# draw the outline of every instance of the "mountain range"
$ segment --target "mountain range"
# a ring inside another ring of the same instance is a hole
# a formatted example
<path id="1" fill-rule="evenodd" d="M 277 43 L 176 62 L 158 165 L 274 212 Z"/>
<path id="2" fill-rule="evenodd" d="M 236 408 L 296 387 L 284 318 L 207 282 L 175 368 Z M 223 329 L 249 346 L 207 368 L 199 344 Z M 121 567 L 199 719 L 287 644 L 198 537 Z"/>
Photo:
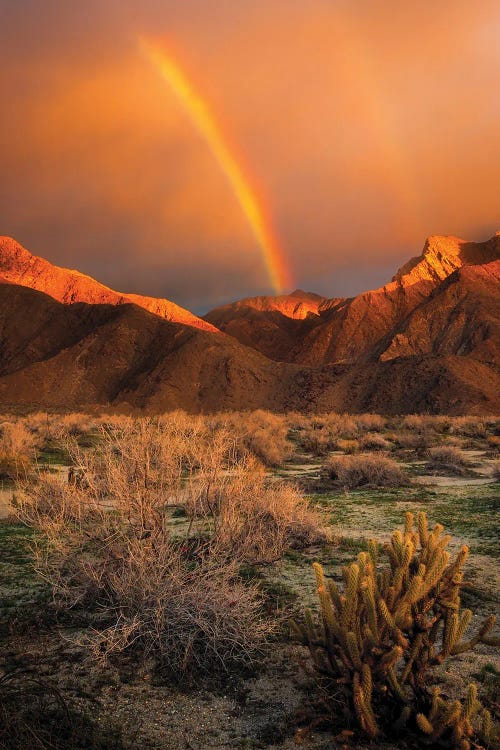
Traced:
<path id="1" fill-rule="evenodd" d="M 0 408 L 86 409 L 101 408 L 152 413 L 178 408 L 194 412 L 264 408 L 274 410 L 404 413 L 493 414 L 500 413 L 499 321 L 500 233 L 486 241 L 476 243 L 449 236 L 428 237 L 421 255 L 408 261 L 384 287 L 349 298 L 328 298 L 298 290 L 288 295 L 247 298 L 216 308 L 201 318 L 167 300 L 117 292 L 76 271 L 60 268 L 32 254 L 11 238 L 0 236 Z"/>

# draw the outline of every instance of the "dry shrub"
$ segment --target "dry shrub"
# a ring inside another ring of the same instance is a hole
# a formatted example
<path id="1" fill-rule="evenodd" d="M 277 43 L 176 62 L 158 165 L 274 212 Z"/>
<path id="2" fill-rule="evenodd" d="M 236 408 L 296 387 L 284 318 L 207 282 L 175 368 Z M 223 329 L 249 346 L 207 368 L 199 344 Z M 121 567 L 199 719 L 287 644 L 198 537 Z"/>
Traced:
<path id="1" fill-rule="evenodd" d="M 0 478 L 15 479 L 25 476 L 30 469 L 35 458 L 38 443 L 37 439 L 26 427 L 22 421 L 15 422 L 4 422 L 0 428 Z"/>
<path id="2" fill-rule="evenodd" d="M 225 668 L 236 662 L 249 663 L 277 624 L 262 617 L 260 592 L 238 580 L 238 567 L 243 561 L 261 563 L 279 558 L 287 545 L 307 544 L 321 537 L 316 516 L 295 488 L 268 481 L 253 459 L 239 457 L 232 436 L 223 430 L 208 431 L 204 420 L 172 414 L 162 419 L 139 419 L 112 429 L 102 428 L 98 447 L 84 452 L 74 441 L 68 445 L 74 464 L 71 483 L 50 475 L 40 476 L 36 482 L 25 482 L 16 502 L 17 515 L 26 523 L 42 532 L 34 549 L 37 571 L 50 583 L 58 606 L 89 612 L 93 628 L 91 644 L 97 657 L 137 648 L 155 659 L 160 668 L 177 674 Z M 180 505 L 189 513 L 188 528 L 180 539 L 169 522 L 169 508 Z"/>
<path id="3" fill-rule="evenodd" d="M 460 449 L 452 445 L 442 445 L 433 447 L 429 449 L 429 460 L 427 464 L 427 468 L 432 471 L 444 471 L 462 475 L 469 465 L 469 462 Z"/>
<path id="4" fill-rule="evenodd" d="M 311 417 L 300 429 L 298 437 L 299 444 L 302 450 L 317 456 L 324 456 L 331 451 L 336 449 L 339 440 L 351 440 L 355 438 L 358 433 L 358 428 L 354 418 L 348 415 L 333 414 L 328 414 Z"/>
<path id="5" fill-rule="evenodd" d="M 307 453 L 310 453 L 316 456 L 325 456 L 329 452 L 335 448 L 337 438 L 321 428 L 312 426 L 302 430 L 299 437 L 299 445 L 302 450 Z"/>
<path id="6" fill-rule="evenodd" d="M 421 432 L 419 431 L 404 430 L 393 433 L 392 438 L 397 448 L 404 450 L 411 450 L 416 452 L 417 456 L 421 457 L 425 455 L 427 451 L 432 444 L 434 440 L 432 433 L 425 430 Z"/>
<path id="7" fill-rule="evenodd" d="M 92 430 L 96 428 L 96 420 L 88 415 L 81 413 L 71 413 L 61 416 L 59 423 L 62 433 L 71 436 L 77 437 L 85 435 Z"/>
<path id="8" fill-rule="evenodd" d="M 456 417 L 451 420 L 450 433 L 472 438 L 486 438 L 489 430 L 489 424 L 487 420 L 480 417 L 470 416 L 466 416 L 462 417 Z"/>
<path id="9" fill-rule="evenodd" d="M 321 520 L 317 512 L 312 509 L 296 487 L 280 482 L 270 482 L 256 464 L 254 459 L 250 458 L 239 462 L 230 473 L 209 482 L 198 483 L 198 476 L 194 481 L 195 487 L 194 502 L 189 500 L 186 506 L 188 517 L 209 520 L 211 525 L 210 549 L 218 557 L 254 564 L 268 563 L 280 559 L 287 547 L 302 547 L 325 540 L 325 531 L 320 527 Z"/>
<path id="10" fill-rule="evenodd" d="M 492 477 L 493 477 L 495 481 L 500 481 L 500 461 L 497 461 L 493 464 L 492 469 Z"/>
<path id="11" fill-rule="evenodd" d="M 52 434 L 52 431 L 59 421 L 59 417 L 56 415 L 52 415 L 46 412 L 34 412 L 24 419 L 25 426 L 29 429 L 29 431 L 38 436 L 39 439 L 42 443 L 47 437 L 47 436 Z"/>
<path id="12" fill-rule="evenodd" d="M 189 546 L 172 540 L 161 530 L 144 539 L 134 537 L 118 552 L 115 545 L 104 569 L 91 566 L 94 581 L 90 580 L 93 601 L 113 617 L 109 625 L 90 641 L 96 656 L 108 657 L 134 646 L 155 659 L 158 668 L 172 675 L 228 669 L 237 663 L 249 664 L 275 627 L 262 617 L 261 598 L 258 589 L 240 582 L 236 563 L 222 564 L 212 555 L 190 560 Z"/>
<path id="13" fill-rule="evenodd" d="M 279 466 L 293 455 L 293 447 L 288 438 L 289 429 L 285 417 L 261 410 L 248 413 L 238 413 L 226 414 L 210 419 L 209 423 L 217 429 L 222 429 L 232 435 L 241 455 L 251 453 L 266 466 L 273 467 Z"/>
<path id="14" fill-rule="evenodd" d="M 83 444 L 90 439 L 90 432 L 97 430 L 98 419 L 84 413 L 52 414 L 44 412 L 36 412 L 25 418 L 25 423 L 31 433 L 35 436 L 40 447 L 47 449 L 60 448 L 69 437 L 76 438 Z"/>
<path id="15" fill-rule="evenodd" d="M 133 417 L 122 414 L 101 414 L 96 420 L 100 427 L 109 430 L 119 430 L 129 428 L 133 425 L 134 421 Z"/>
<path id="16" fill-rule="evenodd" d="M 428 430 L 431 424 L 430 418 L 425 415 L 412 414 L 405 416 L 402 422 L 404 428 L 413 431 L 418 432 L 422 432 Z"/>
<path id="17" fill-rule="evenodd" d="M 358 440 L 350 439 L 340 439 L 336 441 L 336 449 L 342 451 L 347 454 L 354 454 L 359 450 L 360 444 Z"/>
<path id="18" fill-rule="evenodd" d="M 390 441 L 386 439 L 381 435 L 376 432 L 369 432 L 360 439 L 359 443 L 361 450 L 370 451 L 389 451 L 392 447 Z"/>
<path id="19" fill-rule="evenodd" d="M 500 451 L 500 436 L 498 435 L 491 435 L 487 437 L 487 442 L 489 450 L 496 452 Z"/>
<path id="20" fill-rule="evenodd" d="M 385 418 L 377 414 L 368 413 L 359 415 L 354 418 L 358 428 L 362 431 L 379 432 L 385 429 L 387 422 Z"/>
<path id="21" fill-rule="evenodd" d="M 365 454 L 350 456 L 333 456 L 329 459 L 324 468 L 328 477 L 350 490 L 364 486 L 385 487 L 401 486 L 407 483 L 406 475 L 399 464 L 394 460 L 383 455 L 376 455 Z"/>
<path id="22" fill-rule="evenodd" d="M 402 428 L 417 432 L 448 433 L 455 418 L 444 415 L 424 415 L 412 414 L 403 418 L 402 423 Z"/>

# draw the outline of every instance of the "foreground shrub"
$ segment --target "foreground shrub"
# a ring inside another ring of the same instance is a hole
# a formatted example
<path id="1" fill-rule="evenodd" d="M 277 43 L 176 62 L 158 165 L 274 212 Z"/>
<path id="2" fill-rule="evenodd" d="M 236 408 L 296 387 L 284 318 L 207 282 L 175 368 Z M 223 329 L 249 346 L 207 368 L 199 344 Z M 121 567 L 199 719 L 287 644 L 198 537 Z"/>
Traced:
<path id="1" fill-rule="evenodd" d="M 211 531 L 210 544 L 217 556 L 250 564 L 268 563 L 280 559 L 288 547 L 302 547 L 325 540 L 325 532 L 321 526 L 321 518 L 295 486 L 281 482 L 271 482 L 252 459 L 247 459 L 232 467 L 231 472 L 208 481 L 199 481 L 200 477 L 194 478 L 194 494 L 185 506 L 189 517 L 209 520 Z"/>
<path id="2" fill-rule="evenodd" d="M 376 542 L 369 542 L 369 553 L 361 552 L 356 560 L 343 570 L 344 588 L 341 592 L 332 580 L 326 580 L 321 565 L 314 563 L 320 609 L 319 623 L 306 611 L 305 626 L 293 625 L 298 637 L 309 648 L 317 673 L 330 679 L 323 683 L 323 689 L 330 692 L 333 712 L 343 705 L 347 708 L 347 719 L 355 718 L 362 731 L 373 738 L 397 728 L 408 728 L 425 734 L 433 745 L 443 742 L 448 746 L 468 750 L 477 739 L 488 744 L 492 735 L 490 713 L 479 704 L 476 686 L 470 684 L 464 702 L 448 700 L 441 696 L 438 688 L 430 689 L 432 679 L 431 668 L 441 664 L 449 657 L 472 649 L 480 642 L 499 646 L 499 640 L 487 637 L 495 623 L 495 616 L 488 617 L 473 636 L 464 639 L 472 616 L 471 610 L 461 610 L 460 598 L 463 566 L 468 556 L 468 547 L 463 547 L 453 562 L 445 548 L 450 540 L 439 523 L 429 532 L 425 513 L 419 513 L 417 532 L 412 514 L 407 512 L 404 531 L 396 531 L 384 549 L 389 562 L 384 567 L 378 564 L 379 551 Z"/>
<path id="3" fill-rule="evenodd" d="M 73 463 L 68 484 L 52 474 L 40 475 L 35 482 L 25 482 L 15 501 L 18 517 L 41 532 L 34 550 L 37 571 L 51 586 L 57 606 L 88 614 L 93 629 L 90 645 L 96 656 L 107 656 L 135 648 L 152 657 L 160 668 L 172 674 L 228 669 L 235 662 L 247 664 L 255 657 L 277 624 L 264 618 L 259 590 L 239 580 L 239 566 L 244 562 L 261 563 L 279 559 L 288 545 L 303 545 L 322 538 L 317 516 L 295 488 L 268 480 L 253 458 L 239 458 L 232 438 L 222 430 L 209 434 L 200 420 L 179 417 L 154 420 L 141 419 L 102 431 L 96 449 L 83 451 L 76 443 L 68 447 Z M 170 521 L 171 507 L 182 508 L 187 514 L 186 528 L 180 536 Z"/>
<path id="4" fill-rule="evenodd" d="M 51 475 L 40 476 L 36 482 L 26 483 L 17 498 L 17 512 L 21 519 L 41 532 L 35 551 L 36 567 L 40 575 L 51 584 L 57 606 L 90 612 L 94 633 L 90 644 L 96 654 L 106 656 L 133 648 L 151 656 L 166 671 L 180 674 L 198 670 L 226 669 L 234 662 L 249 663 L 274 626 L 261 617 L 261 598 L 257 590 L 240 582 L 236 565 L 220 559 L 201 539 L 195 540 L 173 538 L 168 525 L 167 507 L 183 498 L 183 483 L 195 463 L 194 447 L 178 425 L 155 420 L 137 420 L 115 432 L 104 432 L 98 449 L 84 452 L 74 446 L 73 458 L 76 465 L 73 482 L 66 484 Z M 209 444 L 199 445 L 202 459 L 219 463 L 221 445 L 217 442 L 212 455 Z"/>
<path id="5" fill-rule="evenodd" d="M 469 462 L 460 449 L 451 445 L 435 446 L 429 449 L 429 460 L 427 464 L 427 469 L 433 471 L 444 471 L 456 474 L 463 474 L 469 465 Z"/>
<path id="6" fill-rule="evenodd" d="M 383 455 L 376 455 L 364 454 L 349 456 L 332 456 L 325 465 L 325 471 L 328 477 L 349 489 L 353 489 L 365 486 L 383 487 L 392 486 L 400 486 L 406 483 L 406 476 L 399 464 L 394 460 Z"/>

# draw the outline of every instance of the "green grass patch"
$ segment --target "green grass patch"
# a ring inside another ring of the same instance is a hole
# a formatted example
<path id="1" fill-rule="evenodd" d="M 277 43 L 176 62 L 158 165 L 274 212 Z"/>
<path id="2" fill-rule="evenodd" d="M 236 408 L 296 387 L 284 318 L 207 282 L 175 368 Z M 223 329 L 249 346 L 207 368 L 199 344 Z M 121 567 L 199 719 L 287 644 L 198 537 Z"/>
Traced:
<path id="1" fill-rule="evenodd" d="M 29 546 L 35 536 L 33 530 L 21 524 L 14 524 L 7 522 L 5 523 L 0 523 L 0 548 L 2 552 L 0 563 L 0 569 L 5 564 L 21 566 L 25 566 L 29 564 L 31 560 L 31 556 L 29 550 Z"/>

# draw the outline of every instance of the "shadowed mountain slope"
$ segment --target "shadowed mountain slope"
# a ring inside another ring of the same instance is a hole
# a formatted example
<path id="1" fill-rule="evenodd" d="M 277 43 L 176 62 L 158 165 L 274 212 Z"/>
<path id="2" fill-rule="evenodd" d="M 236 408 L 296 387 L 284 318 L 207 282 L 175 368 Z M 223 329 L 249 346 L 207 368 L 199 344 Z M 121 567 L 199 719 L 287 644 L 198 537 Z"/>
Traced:
<path id="1" fill-rule="evenodd" d="M 245 345 L 253 348 L 271 358 L 283 361 L 291 361 L 294 348 L 318 323 L 320 306 L 328 300 L 318 295 L 297 290 L 289 295 L 256 297 L 243 299 L 212 310 L 204 318 L 221 330 L 232 336 Z"/>
<path id="2" fill-rule="evenodd" d="M 0 287 L 0 335 L 2 356 L 0 362 L 0 403 L 7 405 L 26 405 L 63 408 L 110 404 L 157 410 L 181 408 L 191 411 L 224 409 L 257 408 L 263 405 L 270 409 L 284 408 L 279 381 L 283 382 L 282 368 L 254 351 L 247 349 L 230 337 L 167 321 L 133 304 L 118 305 L 77 303 L 65 305 L 40 292 L 4 282 Z"/>
<path id="3" fill-rule="evenodd" d="M 500 235 L 484 243 L 469 243 L 454 238 L 430 237 L 421 256 L 408 262 L 385 287 L 350 299 L 329 300 L 299 291 L 279 297 L 256 297 L 219 308 L 208 315 L 208 324 L 166 301 L 140 297 L 145 305 L 133 304 L 133 296 L 121 295 L 76 272 L 59 269 L 28 253 L 10 240 L 0 245 L 0 405 L 4 408 L 51 408 L 70 409 L 100 407 L 157 412 L 180 408 L 193 412 L 252 409 L 356 412 L 482 414 L 500 413 L 499 332 Z M 166 314 L 185 316 L 188 322 L 165 318 Z"/>

